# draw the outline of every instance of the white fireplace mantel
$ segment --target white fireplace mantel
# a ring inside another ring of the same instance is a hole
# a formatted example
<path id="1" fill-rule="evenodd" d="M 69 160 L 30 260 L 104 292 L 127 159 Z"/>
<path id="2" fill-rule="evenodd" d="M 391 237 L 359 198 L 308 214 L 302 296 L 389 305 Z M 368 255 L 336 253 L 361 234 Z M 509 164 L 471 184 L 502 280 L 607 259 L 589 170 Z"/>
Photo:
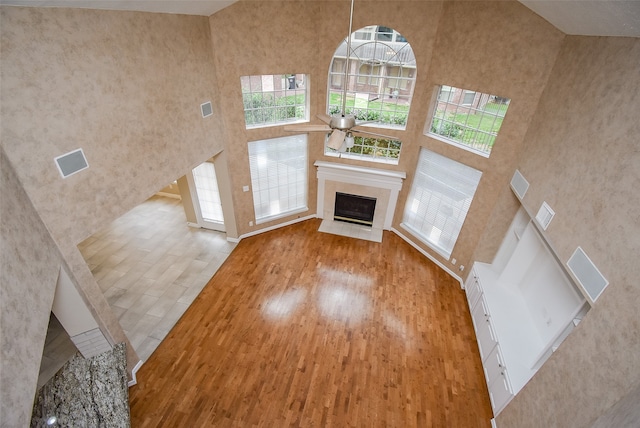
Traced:
<path id="1" fill-rule="evenodd" d="M 389 193 L 388 202 L 385 206 L 376 206 L 376 211 L 381 210 L 383 221 L 382 228 L 390 231 L 398 197 L 403 181 L 406 177 L 406 173 L 402 171 L 395 171 L 322 161 L 317 161 L 313 164 L 317 167 L 318 188 L 317 197 L 317 216 L 324 219 L 327 196 L 325 192 L 326 181 L 331 181 L 353 185 L 365 186 L 369 188 L 383 189 Z"/>

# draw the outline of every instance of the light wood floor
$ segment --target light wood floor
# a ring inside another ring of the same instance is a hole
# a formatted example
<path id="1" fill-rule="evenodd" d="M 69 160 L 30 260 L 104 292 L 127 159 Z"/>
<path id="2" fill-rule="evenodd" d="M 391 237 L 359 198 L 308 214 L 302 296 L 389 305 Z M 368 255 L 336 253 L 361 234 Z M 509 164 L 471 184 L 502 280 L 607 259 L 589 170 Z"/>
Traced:
<path id="1" fill-rule="evenodd" d="M 315 219 L 242 240 L 137 374 L 138 384 L 130 389 L 132 427 L 289 427 L 490 427 L 491 409 L 474 334 L 463 291 L 459 284 L 394 234 L 385 231 L 382 244 L 317 232 L 321 221 Z"/>

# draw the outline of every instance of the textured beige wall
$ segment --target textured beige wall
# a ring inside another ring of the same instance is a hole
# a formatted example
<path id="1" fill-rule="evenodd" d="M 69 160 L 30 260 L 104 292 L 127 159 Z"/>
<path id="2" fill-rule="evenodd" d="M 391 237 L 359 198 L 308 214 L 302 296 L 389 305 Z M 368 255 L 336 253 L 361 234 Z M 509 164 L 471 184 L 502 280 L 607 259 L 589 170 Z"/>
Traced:
<path id="1" fill-rule="evenodd" d="M 566 262 L 577 246 L 581 246 L 610 283 L 582 322 L 537 374 L 498 418 L 499 427 L 588 427 L 612 406 L 634 391 L 640 381 L 640 318 L 638 314 L 640 265 L 637 260 L 640 241 L 640 154 L 638 143 L 640 132 L 640 39 L 622 38 L 567 37 L 525 141 L 525 149 L 518 166 L 531 185 L 524 200 L 527 208 L 535 214 L 544 199 L 556 212 L 547 232 L 562 261 Z"/>
<path id="2" fill-rule="evenodd" d="M 583 427 L 627 395 L 637 381 L 638 319 L 631 314 L 638 292 L 631 282 L 639 272 L 629 249 L 638 248 L 638 199 L 629 189 L 638 187 L 638 152 L 630 140 L 638 135 L 637 60 L 640 56 L 636 39 L 568 38 L 516 1 L 495 2 L 357 1 L 354 28 L 378 24 L 395 28 L 408 38 L 416 53 L 419 73 L 407 131 L 388 131 L 404 140 L 400 166 L 375 166 L 407 172 L 393 225 L 398 228 L 419 148 L 423 146 L 483 171 L 483 179 L 453 255 L 467 266 L 476 250 L 479 258 L 490 260 L 517 206 L 507 187 L 515 166 L 533 183 L 526 204 L 534 211 L 545 198 L 557 212 L 549 232 L 564 261 L 576 245 L 582 245 L 612 283 L 577 330 L 499 418 L 500 426 L 542 425 L 541 415 L 548 426 L 573 426 L 576 414 Z M 1 142 L 16 176 L 26 194 L 13 199 L 30 198 L 99 322 L 114 340 L 120 333 L 75 245 L 81 240 L 224 148 L 238 234 L 252 232 L 253 206 L 250 192 L 242 192 L 242 185 L 250 184 L 246 142 L 287 135 L 280 127 L 245 130 L 238 78 L 247 74 L 308 73 L 310 78 L 311 117 L 325 111 L 327 74 L 331 56 L 346 32 L 348 11 L 348 2 L 286 1 L 241 1 L 209 18 L 205 18 L 124 12 L 102 12 L 85 10 L 0 8 L 1 61 Z M 512 104 L 491 157 L 487 160 L 422 135 L 433 87 L 441 82 L 512 97 Z M 42 268 L 13 262 L 15 278 L 35 278 L 45 292 L 1 289 L 23 305 L 51 306 L 42 300 L 56 282 L 51 258 Z M 41 346 L 45 331 L 2 308 L 3 331 L 25 331 L 17 356 Z M 51 247 L 52 243 L 35 215 L 12 234 L 11 257 L 19 258 L 15 245 Z M 81 146 L 89 158 L 90 169 L 63 181 L 58 175 L 52 158 Z M 322 136 L 310 135 L 309 214 L 315 213 L 316 187 L 314 160 L 337 161 L 322 155 Z M 3 365 L 3 370 L 37 370 L 39 359 L 28 356 L 24 362 Z M 199 104 L 211 98 L 215 114 L 207 119 L 200 118 Z M 551 73 L 551 79 L 533 124 L 534 111 Z M 27 383 L 19 394 L 26 394 L 33 388 Z M 571 186 L 558 186 L 564 176 Z M 561 47 L 560 61 L 551 72 Z M 336 160 L 361 165 L 370 163 Z"/>
<path id="3" fill-rule="evenodd" d="M 19 182 L 5 156 L 0 148 L 0 170 L 1 176 L 0 189 L 1 201 L 0 205 L 1 249 L 0 280 L 0 427 L 28 426 L 31 418 L 31 410 L 36 391 L 38 375 L 61 259 L 59 252 Z"/>
<path id="4" fill-rule="evenodd" d="M 527 127 L 563 39 L 564 35 L 517 2 L 412 2 L 358 1 L 355 6 L 353 29 L 378 24 L 395 28 L 409 40 L 416 55 L 418 68 L 416 88 L 406 131 L 385 130 L 386 134 L 396 135 L 404 142 L 399 166 L 374 164 L 377 167 L 408 172 L 396 211 L 393 226 L 398 229 L 419 150 L 423 146 L 483 171 L 483 178 L 476 199 L 452 257 L 468 266 L 499 193 L 513 172 Z M 251 192 L 242 192 L 242 186 L 251 183 L 246 149 L 248 141 L 288 135 L 279 127 L 245 130 L 239 81 L 240 76 L 252 74 L 304 73 L 309 74 L 312 122 L 317 123 L 316 114 L 325 112 L 328 69 L 333 53 L 347 32 L 349 2 L 293 1 L 241 1 L 210 17 L 213 47 L 222 97 L 225 125 L 231 144 L 226 150 L 231 171 L 231 185 L 239 234 L 273 225 L 273 223 L 250 227 L 248 223 L 254 220 Z M 509 96 L 513 100 L 492 156 L 487 159 L 424 136 L 423 131 L 434 86 L 443 83 Z M 322 133 L 311 133 L 309 139 L 309 215 L 316 212 L 316 183 L 314 161 L 321 160 L 371 166 L 371 163 L 325 157 L 322 152 Z M 449 264 L 425 245 L 418 244 L 443 262 Z M 503 218 L 500 225 L 505 228 L 509 221 Z"/>
<path id="5" fill-rule="evenodd" d="M 185 212 L 186 221 L 192 223 L 197 224 L 197 219 L 194 207 L 194 203 L 186 175 L 177 180 L 181 196 L 183 208 Z"/>
<path id="6" fill-rule="evenodd" d="M 46 328 L 59 266 L 63 263 L 106 337 L 113 343 L 128 341 L 77 248 L 78 243 L 220 150 L 224 139 L 207 18 L 172 15 L 63 9 L 19 8 L 2 6 L 0 10 L 1 61 L 0 66 L 0 127 L 2 148 L 26 196 L 36 210 L 17 225 L 19 211 L 3 214 L 3 255 L 12 269 L 12 284 L 19 280 L 20 286 L 3 287 L 2 335 L 20 338 L 11 346 L 2 349 L 12 357 L 2 359 L 2 376 L 15 376 L 11 384 L 3 383 L 3 417 L 18 421 L 5 426 L 27 425 L 24 415 L 30 415 Z M 82 146 L 90 168 L 66 179 L 61 178 L 54 164 L 54 157 Z M 204 119 L 200 115 L 200 103 L 213 101 L 214 116 Z M 137 356 L 129 345 L 127 358 L 130 370 L 137 361 Z M 53 260 L 55 252 L 46 251 L 54 242 L 61 255 L 57 264 Z M 21 257 L 22 246 L 38 257 Z M 4 302 L 19 303 L 5 311 Z"/>
<path id="7" fill-rule="evenodd" d="M 273 138 L 292 134 L 283 132 L 282 127 L 274 127 L 246 130 L 245 125 L 240 84 L 240 77 L 244 75 L 302 73 L 311 74 L 310 91 L 315 99 L 317 86 L 316 64 L 321 57 L 315 49 L 303 49 L 314 44 L 316 25 L 314 17 L 317 6 L 312 2 L 270 2 L 239 2 L 217 13 L 210 18 L 212 44 L 217 69 L 221 71 L 218 75 L 225 129 L 230 143 L 225 149 L 226 161 L 230 174 L 228 186 L 234 207 L 237 232 L 241 235 L 285 221 L 315 213 L 315 186 L 310 186 L 308 201 L 309 211 L 285 219 L 250 227 L 249 222 L 255 222 L 252 192 L 243 192 L 242 187 L 251 184 L 249 168 L 247 142 L 252 141 Z M 315 158 L 319 152 L 319 136 L 309 138 L 311 159 Z M 312 160 L 309 164 L 309 183 L 316 183 L 312 178 Z M 312 116 L 319 112 L 313 105 L 311 111 Z"/>
<path id="8" fill-rule="evenodd" d="M 54 236 L 78 243 L 109 221 L 115 219 L 218 151 L 224 142 L 218 113 L 202 120 L 199 104 L 208 100 L 214 101 L 214 113 L 220 111 L 217 99 L 207 18 L 191 16 L 65 9 L 18 8 L 2 7 L 2 141 L 8 156 L 35 206 Z M 66 179 L 61 178 L 53 162 L 54 157 L 82 146 L 89 163 L 89 169 Z"/>
<path id="9" fill-rule="evenodd" d="M 604 414 L 600 416 L 596 422 L 590 428 L 632 427 L 638 426 L 640 421 L 640 406 L 637 405 L 640 403 L 640 384 L 635 389 L 625 396 L 613 406 Z"/>
<path id="10" fill-rule="evenodd" d="M 233 203 L 233 199 L 231 187 L 229 165 L 227 161 L 226 151 L 222 151 L 214 156 L 213 160 L 216 171 L 216 175 L 223 213 L 226 234 L 228 239 L 234 239 L 239 237 L 236 223 L 235 210 Z"/>
<path id="11" fill-rule="evenodd" d="M 456 2 L 445 2 L 443 15 L 438 24 L 438 31 L 430 66 L 420 88 L 420 101 L 416 105 L 416 131 L 411 138 L 420 143 L 403 150 L 403 155 L 413 159 L 417 158 L 419 147 L 425 147 L 483 172 L 481 181 L 451 257 L 457 259 L 458 263 L 469 267 L 475 250 L 489 219 L 498 223 L 498 229 L 506 231 L 510 217 L 491 217 L 492 210 L 515 168 L 517 156 L 522 149 L 525 134 L 564 37 L 562 33 L 517 2 Z M 489 159 L 422 135 L 429 108 L 429 97 L 437 84 L 446 84 L 511 98 L 511 103 Z M 401 195 L 396 213 L 396 222 L 400 221 L 410 183 L 408 179 L 408 184 Z M 457 271 L 455 266 L 432 251 L 434 256 L 452 269 Z M 493 252 L 497 245 L 485 243 Z M 428 251 L 428 247 L 419 244 Z"/>
<path id="12" fill-rule="evenodd" d="M 321 160 L 371 166 L 369 162 L 347 161 L 323 155 L 323 133 L 310 133 L 309 138 L 309 211 L 275 222 L 251 227 L 247 224 L 255 219 L 251 192 L 242 192 L 242 186 L 251 184 L 247 155 L 247 142 L 288 135 L 281 127 L 274 127 L 246 130 L 241 100 L 240 79 L 241 75 L 292 73 L 308 73 L 310 89 L 310 115 L 312 123 L 319 123 L 315 116 L 326 111 L 326 88 L 329 65 L 335 50 L 348 33 L 349 2 L 321 1 L 241 1 L 210 17 L 213 47 L 217 69 L 221 71 L 218 76 L 230 146 L 225 149 L 231 174 L 231 186 L 239 234 L 243 234 L 281 222 L 316 213 L 317 183 L 314 161 Z M 423 67 L 419 73 L 425 73 L 430 56 L 442 7 L 439 2 L 404 2 L 365 1 L 356 3 L 353 30 L 367 25 L 378 24 L 393 27 L 416 44 L 417 54 Z M 378 164 L 372 166 L 405 171 L 413 167 L 411 157 L 403 154 L 398 167 Z M 384 130 L 386 134 L 409 135 L 403 132 Z"/>
<path id="13" fill-rule="evenodd" d="M 564 35 L 517 2 L 400 2 L 356 1 L 353 29 L 378 24 L 395 28 L 409 40 L 416 55 L 418 68 L 416 89 L 406 131 L 384 131 L 403 139 L 403 150 L 398 166 L 379 165 L 375 167 L 406 171 L 408 175 L 396 209 L 394 225 L 398 229 L 419 148 L 423 146 L 482 170 L 484 174 L 477 198 L 452 256 L 467 266 L 500 190 L 509 179 L 527 127 Z M 251 193 L 242 193 L 242 186 L 250 183 L 246 142 L 287 135 L 280 127 L 245 130 L 242 110 L 239 78 L 247 74 L 308 73 L 310 78 L 312 123 L 316 114 L 325 112 L 328 67 L 334 51 L 347 32 L 349 3 L 308 1 L 300 2 L 268 2 L 242 1 L 210 17 L 214 53 L 218 69 L 225 71 L 219 74 L 226 128 L 232 145 L 226 151 L 232 171 L 231 184 L 239 233 L 246 233 L 261 227 L 270 227 L 272 223 L 251 227 L 247 224 L 254 219 Z M 513 103 L 491 159 L 486 159 L 422 135 L 434 85 L 442 82 L 512 97 Z M 309 183 L 309 214 L 315 213 L 316 185 L 314 160 L 322 160 L 372 166 L 370 163 L 324 157 L 322 150 L 322 134 L 314 133 L 310 135 Z M 419 244 L 441 260 L 440 256 Z M 334 19 L 337 14 L 346 19 Z"/>

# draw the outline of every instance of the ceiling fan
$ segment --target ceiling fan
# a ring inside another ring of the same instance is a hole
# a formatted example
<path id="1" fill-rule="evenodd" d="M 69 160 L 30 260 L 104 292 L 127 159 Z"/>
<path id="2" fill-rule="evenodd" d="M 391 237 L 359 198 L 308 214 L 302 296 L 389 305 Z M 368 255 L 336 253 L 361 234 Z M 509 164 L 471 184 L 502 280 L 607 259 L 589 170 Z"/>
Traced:
<path id="1" fill-rule="evenodd" d="M 346 114 L 346 106 L 348 75 L 351 49 L 352 19 L 353 21 L 354 0 L 351 0 L 351 5 L 349 23 L 349 30 L 347 38 L 347 54 L 344 75 L 343 89 L 341 111 L 331 116 L 322 113 L 316 116 L 326 124 L 318 125 L 309 124 L 289 125 L 284 127 L 284 131 L 303 132 L 332 132 L 327 142 L 327 146 L 335 150 L 342 152 L 354 146 L 354 133 L 371 135 L 387 139 L 395 140 L 396 138 L 373 132 L 362 130 L 359 126 L 369 122 L 365 121 L 358 123 L 354 114 Z"/>

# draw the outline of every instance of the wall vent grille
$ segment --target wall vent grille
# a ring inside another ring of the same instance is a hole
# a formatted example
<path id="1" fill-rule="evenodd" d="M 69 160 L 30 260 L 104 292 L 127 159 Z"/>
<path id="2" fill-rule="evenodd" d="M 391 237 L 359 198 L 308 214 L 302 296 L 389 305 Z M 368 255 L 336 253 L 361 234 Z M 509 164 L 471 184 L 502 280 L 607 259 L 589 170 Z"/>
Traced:
<path id="1" fill-rule="evenodd" d="M 89 167 L 87 160 L 81 148 L 62 155 L 54 158 L 59 171 L 63 178 L 66 178 L 83 170 Z"/>
<path id="2" fill-rule="evenodd" d="M 519 170 L 516 170 L 513 176 L 510 184 L 512 189 L 519 199 L 522 200 L 527 192 L 529 185 L 528 181 L 524 177 Z"/>
<path id="3" fill-rule="evenodd" d="M 567 265 L 569 269 L 588 295 L 593 303 L 601 294 L 608 284 L 608 280 L 604 277 L 582 249 L 578 246 L 568 261 Z"/>
<path id="4" fill-rule="evenodd" d="M 202 104 L 201 105 L 201 109 L 202 117 L 205 118 L 212 115 L 213 113 L 212 106 L 211 102 L 207 102 Z"/>
<path id="5" fill-rule="evenodd" d="M 544 201 L 538 212 L 536 216 L 536 220 L 543 230 L 546 230 L 555 214 L 555 213 L 547 203 Z"/>

